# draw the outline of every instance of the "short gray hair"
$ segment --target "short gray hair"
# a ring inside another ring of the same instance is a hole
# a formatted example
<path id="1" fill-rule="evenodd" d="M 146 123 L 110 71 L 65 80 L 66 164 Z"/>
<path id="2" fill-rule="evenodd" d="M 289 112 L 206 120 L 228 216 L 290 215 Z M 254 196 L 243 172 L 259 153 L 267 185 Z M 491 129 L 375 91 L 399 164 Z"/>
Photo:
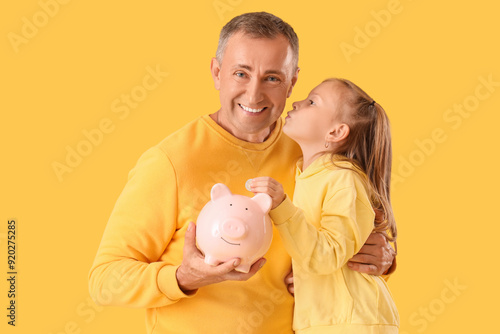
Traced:
<path id="1" fill-rule="evenodd" d="M 264 38 L 273 39 L 280 35 L 284 36 L 288 41 L 292 49 L 294 72 L 295 72 L 298 66 L 299 41 L 297 36 L 292 27 L 286 22 L 274 15 L 266 12 L 253 12 L 251 13 L 246 13 L 235 17 L 222 28 L 219 38 L 218 47 L 216 53 L 216 58 L 220 65 L 221 64 L 226 46 L 229 39 L 233 34 L 240 31 L 253 38 Z"/>

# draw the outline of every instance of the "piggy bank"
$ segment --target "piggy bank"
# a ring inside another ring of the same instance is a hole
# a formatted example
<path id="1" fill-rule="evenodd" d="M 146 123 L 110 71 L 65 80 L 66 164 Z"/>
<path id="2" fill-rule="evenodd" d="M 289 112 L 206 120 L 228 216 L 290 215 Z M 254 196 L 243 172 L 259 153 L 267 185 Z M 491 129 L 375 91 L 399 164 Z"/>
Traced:
<path id="1" fill-rule="evenodd" d="M 196 239 L 199 249 L 205 254 L 205 263 L 215 265 L 236 257 L 241 259 L 241 264 L 234 269 L 241 272 L 248 273 L 252 264 L 266 253 L 270 246 L 272 239 L 272 224 L 268 214 L 272 204 L 272 198 L 266 194 L 258 194 L 251 198 L 245 196 L 232 194 L 226 185 L 219 183 L 213 186 L 211 190 L 211 199 L 203 208 L 198 217 L 196 225 Z"/>

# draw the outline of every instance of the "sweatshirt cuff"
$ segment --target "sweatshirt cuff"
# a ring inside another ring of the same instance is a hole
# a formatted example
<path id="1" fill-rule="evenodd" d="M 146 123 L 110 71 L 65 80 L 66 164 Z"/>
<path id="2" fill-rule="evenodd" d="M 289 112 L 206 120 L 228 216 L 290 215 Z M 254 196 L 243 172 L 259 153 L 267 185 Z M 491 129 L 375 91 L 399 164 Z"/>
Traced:
<path id="1" fill-rule="evenodd" d="M 157 284 L 160 290 L 169 300 L 176 301 L 182 298 L 188 298 L 194 296 L 198 290 L 194 290 L 187 293 L 181 290 L 178 284 L 176 276 L 176 271 L 180 265 L 175 266 L 169 265 L 165 265 L 159 270 L 157 278 Z"/>
<path id="2" fill-rule="evenodd" d="M 288 220 L 294 215 L 297 210 L 293 203 L 288 196 L 289 195 L 286 195 L 285 200 L 273 210 L 271 210 L 269 214 L 275 225 L 280 225 L 284 223 Z"/>

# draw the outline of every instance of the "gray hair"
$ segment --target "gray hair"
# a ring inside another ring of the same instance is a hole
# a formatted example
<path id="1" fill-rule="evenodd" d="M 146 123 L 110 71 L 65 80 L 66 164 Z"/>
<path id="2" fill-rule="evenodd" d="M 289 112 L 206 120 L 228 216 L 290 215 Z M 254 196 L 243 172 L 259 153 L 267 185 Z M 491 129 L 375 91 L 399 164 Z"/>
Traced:
<path id="1" fill-rule="evenodd" d="M 252 13 L 246 13 L 235 17 L 222 28 L 219 38 L 218 47 L 216 53 L 216 58 L 220 65 L 221 64 L 227 43 L 230 37 L 235 33 L 240 31 L 253 38 L 262 38 L 273 39 L 280 35 L 284 36 L 288 41 L 292 49 L 294 72 L 295 72 L 298 66 L 298 57 L 299 45 L 298 38 L 292 27 L 281 19 L 272 14 L 265 12 L 254 12 Z"/>

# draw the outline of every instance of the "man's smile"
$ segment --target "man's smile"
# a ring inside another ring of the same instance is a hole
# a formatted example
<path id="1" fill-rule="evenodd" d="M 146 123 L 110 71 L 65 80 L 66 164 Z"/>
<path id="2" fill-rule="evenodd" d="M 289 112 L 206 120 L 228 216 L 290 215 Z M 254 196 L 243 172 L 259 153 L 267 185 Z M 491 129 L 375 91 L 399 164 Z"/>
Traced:
<path id="1" fill-rule="evenodd" d="M 258 113 L 262 111 L 268 107 L 261 108 L 259 109 L 255 109 L 242 105 L 242 104 L 238 104 L 242 109 L 248 112 L 254 113 Z"/>

